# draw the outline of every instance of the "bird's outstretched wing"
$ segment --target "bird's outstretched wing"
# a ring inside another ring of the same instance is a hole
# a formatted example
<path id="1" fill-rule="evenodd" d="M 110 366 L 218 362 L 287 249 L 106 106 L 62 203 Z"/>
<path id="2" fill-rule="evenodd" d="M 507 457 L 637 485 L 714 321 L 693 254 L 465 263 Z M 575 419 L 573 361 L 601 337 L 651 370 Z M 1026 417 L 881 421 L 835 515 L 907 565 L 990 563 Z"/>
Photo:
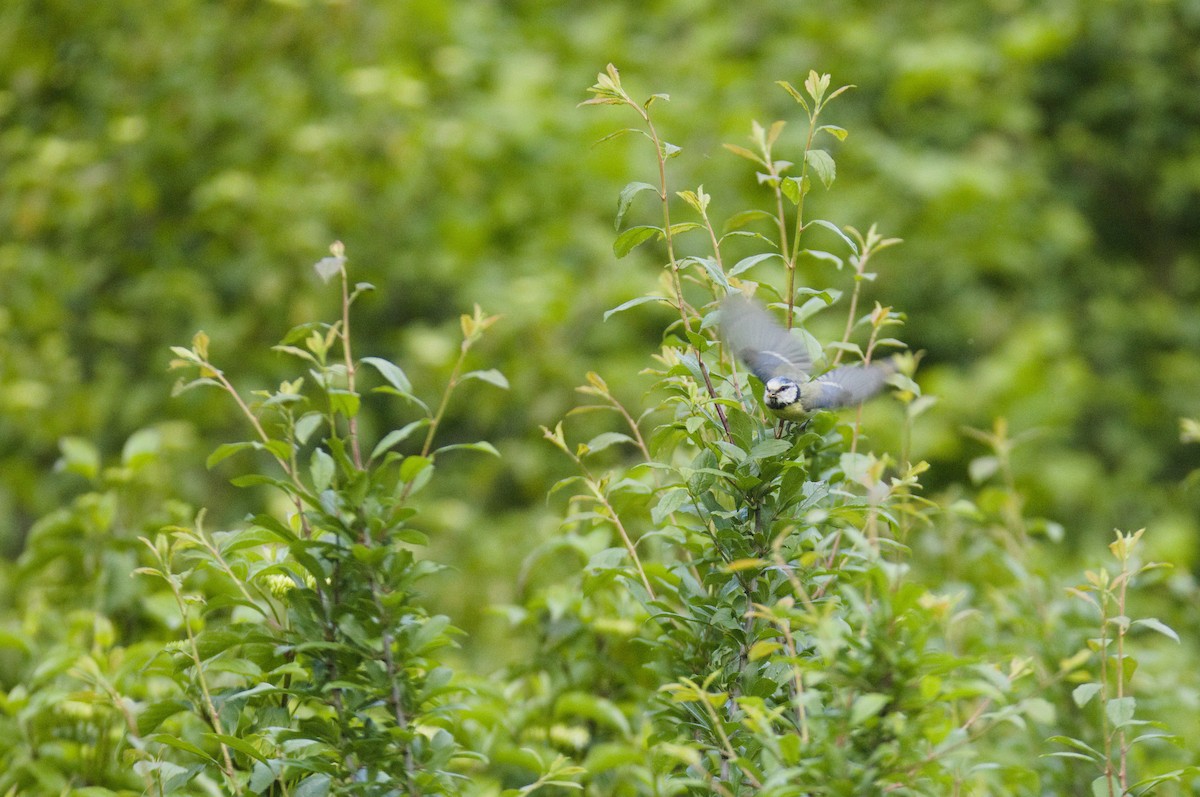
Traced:
<path id="1" fill-rule="evenodd" d="M 861 403 L 881 390 L 887 379 L 896 369 L 891 360 L 880 363 L 851 365 L 834 369 L 816 378 L 802 387 L 802 402 L 805 410 L 834 409 Z"/>
<path id="2" fill-rule="evenodd" d="M 726 298 L 721 307 L 721 330 L 727 345 L 763 383 L 777 376 L 786 376 L 799 381 L 806 378 L 812 366 L 812 360 L 804 343 L 779 325 L 761 305 L 739 293 L 733 293 Z"/>

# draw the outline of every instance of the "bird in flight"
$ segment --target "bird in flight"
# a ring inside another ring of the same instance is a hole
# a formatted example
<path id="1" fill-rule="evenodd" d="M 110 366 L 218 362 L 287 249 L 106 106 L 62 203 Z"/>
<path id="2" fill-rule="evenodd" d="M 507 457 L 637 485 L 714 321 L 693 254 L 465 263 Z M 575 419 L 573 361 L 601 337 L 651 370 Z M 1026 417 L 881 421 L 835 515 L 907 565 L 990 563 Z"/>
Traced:
<path id="1" fill-rule="evenodd" d="M 786 420 L 803 420 L 817 410 L 839 408 L 859 404 L 879 392 L 887 379 L 896 369 L 892 361 L 838 367 L 814 378 L 809 377 L 813 364 L 806 345 L 777 323 L 761 305 L 739 293 L 731 293 L 721 305 L 720 325 L 723 336 L 730 349 L 764 385 L 763 402 L 773 414 Z"/>

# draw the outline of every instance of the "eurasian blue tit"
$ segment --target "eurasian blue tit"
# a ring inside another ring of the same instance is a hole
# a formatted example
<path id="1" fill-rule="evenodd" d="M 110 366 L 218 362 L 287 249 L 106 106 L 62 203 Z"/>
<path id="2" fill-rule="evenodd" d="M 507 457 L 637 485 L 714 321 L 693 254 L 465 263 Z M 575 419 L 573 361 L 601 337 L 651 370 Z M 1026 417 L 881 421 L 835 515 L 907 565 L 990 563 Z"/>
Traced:
<path id="1" fill-rule="evenodd" d="M 804 343 L 777 323 L 762 306 L 741 294 L 733 293 L 726 298 L 721 306 L 720 327 L 728 347 L 764 385 L 763 402 L 774 415 L 787 420 L 803 420 L 813 411 L 851 406 L 862 402 L 879 392 L 895 369 L 893 362 L 849 365 L 837 368 L 811 379 L 812 360 Z"/>

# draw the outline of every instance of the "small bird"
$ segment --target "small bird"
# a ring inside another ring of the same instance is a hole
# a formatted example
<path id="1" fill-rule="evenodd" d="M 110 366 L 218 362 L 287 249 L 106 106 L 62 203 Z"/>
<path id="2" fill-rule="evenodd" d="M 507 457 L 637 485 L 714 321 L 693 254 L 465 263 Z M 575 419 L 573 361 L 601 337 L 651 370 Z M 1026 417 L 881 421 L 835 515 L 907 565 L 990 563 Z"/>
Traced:
<path id="1" fill-rule="evenodd" d="M 808 378 L 813 364 L 805 344 L 779 325 L 762 306 L 741 294 L 733 293 L 726 298 L 721 307 L 721 330 L 727 345 L 765 387 L 763 401 L 773 414 L 787 420 L 801 421 L 814 411 L 844 407 L 861 403 L 881 390 L 888 376 L 897 370 L 892 362 L 853 365 L 836 368 L 813 379 Z"/>

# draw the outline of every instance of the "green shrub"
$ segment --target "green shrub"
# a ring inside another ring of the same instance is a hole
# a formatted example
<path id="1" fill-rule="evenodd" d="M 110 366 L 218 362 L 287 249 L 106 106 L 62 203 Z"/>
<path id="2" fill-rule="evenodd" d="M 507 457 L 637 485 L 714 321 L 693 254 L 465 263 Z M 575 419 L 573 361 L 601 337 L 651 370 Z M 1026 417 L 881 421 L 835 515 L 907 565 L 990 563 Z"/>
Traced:
<path id="1" fill-rule="evenodd" d="M 810 199 L 834 184 L 847 131 L 830 123 L 830 103 L 844 92 L 813 72 L 800 88 L 781 84 L 805 119 L 795 140 L 782 122 L 751 125 L 750 145 L 727 148 L 751 164 L 765 204 L 714 220 L 718 200 L 703 187 L 674 191 L 671 175 L 685 149 L 665 141 L 657 115 L 665 96 L 635 101 L 609 66 L 585 103 L 633 111 L 652 152 L 657 181 L 631 183 L 618 197 L 616 257 L 644 246 L 665 263 L 657 288 L 607 312 L 614 324 L 660 309 L 668 319 L 648 369 L 645 409 L 637 409 L 595 371 L 578 390 L 590 401 L 543 434 L 576 471 L 550 491 L 569 495 L 556 534 L 536 545 L 513 576 L 522 600 L 495 609 L 509 621 L 520 656 L 506 666 L 484 649 L 459 662 L 452 651 L 466 639 L 428 593 L 425 579 L 468 556 L 447 545 L 436 558 L 413 499 L 462 451 L 497 454 L 487 442 L 441 444 L 448 412 L 469 383 L 475 408 L 508 380 L 493 368 L 473 370 L 474 348 L 497 319 L 479 310 L 461 317 L 462 338 L 436 400 L 424 402 L 404 368 L 386 359 L 353 355 L 350 311 L 370 285 L 351 285 L 341 244 L 316 269 L 340 288 L 338 321 L 300 324 L 274 349 L 301 364 L 276 390 L 240 392 L 201 333 L 174 353 L 184 389 L 214 387 L 252 434 L 212 452 L 209 468 L 250 453 L 255 464 L 232 480 L 256 509 L 244 522 L 217 531 L 174 494 L 179 428 L 166 424 L 134 434 L 113 467 L 90 442 L 63 439 L 61 470 L 87 480 L 89 491 L 33 526 L 21 560 L 7 568 L 0 640 L 0 790 L 7 794 L 545 794 L 581 791 L 592 795 L 1183 794 L 1199 786 L 1194 725 L 1177 707 L 1196 703 L 1196 675 L 1177 663 L 1195 644 L 1175 631 L 1172 602 L 1195 601 L 1193 583 L 1144 558 L 1144 532 L 1118 533 L 1108 563 L 1064 584 L 1058 572 L 1065 526 L 1031 514 L 1015 454 L 1038 451 L 1038 439 L 1010 432 L 1006 420 L 963 436 L 986 449 L 967 466 L 973 484 L 926 496 L 927 463 L 911 457 L 936 402 L 914 381 L 920 357 L 891 335 L 907 316 L 871 298 L 892 289 L 887 257 L 897 240 L 815 216 Z M 815 413 L 802 423 L 775 423 L 758 402 L 762 389 L 721 344 L 719 303 L 733 291 L 771 297 L 786 326 L 828 365 L 893 356 L 892 396 L 854 410 Z M 405 423 L 368 441 L 376 399 L 395 399 Z M 573 443 L 582 413 L 618 421 Z M 488 520 L 458 533 L 471 540 L 494 530 Z"/>

